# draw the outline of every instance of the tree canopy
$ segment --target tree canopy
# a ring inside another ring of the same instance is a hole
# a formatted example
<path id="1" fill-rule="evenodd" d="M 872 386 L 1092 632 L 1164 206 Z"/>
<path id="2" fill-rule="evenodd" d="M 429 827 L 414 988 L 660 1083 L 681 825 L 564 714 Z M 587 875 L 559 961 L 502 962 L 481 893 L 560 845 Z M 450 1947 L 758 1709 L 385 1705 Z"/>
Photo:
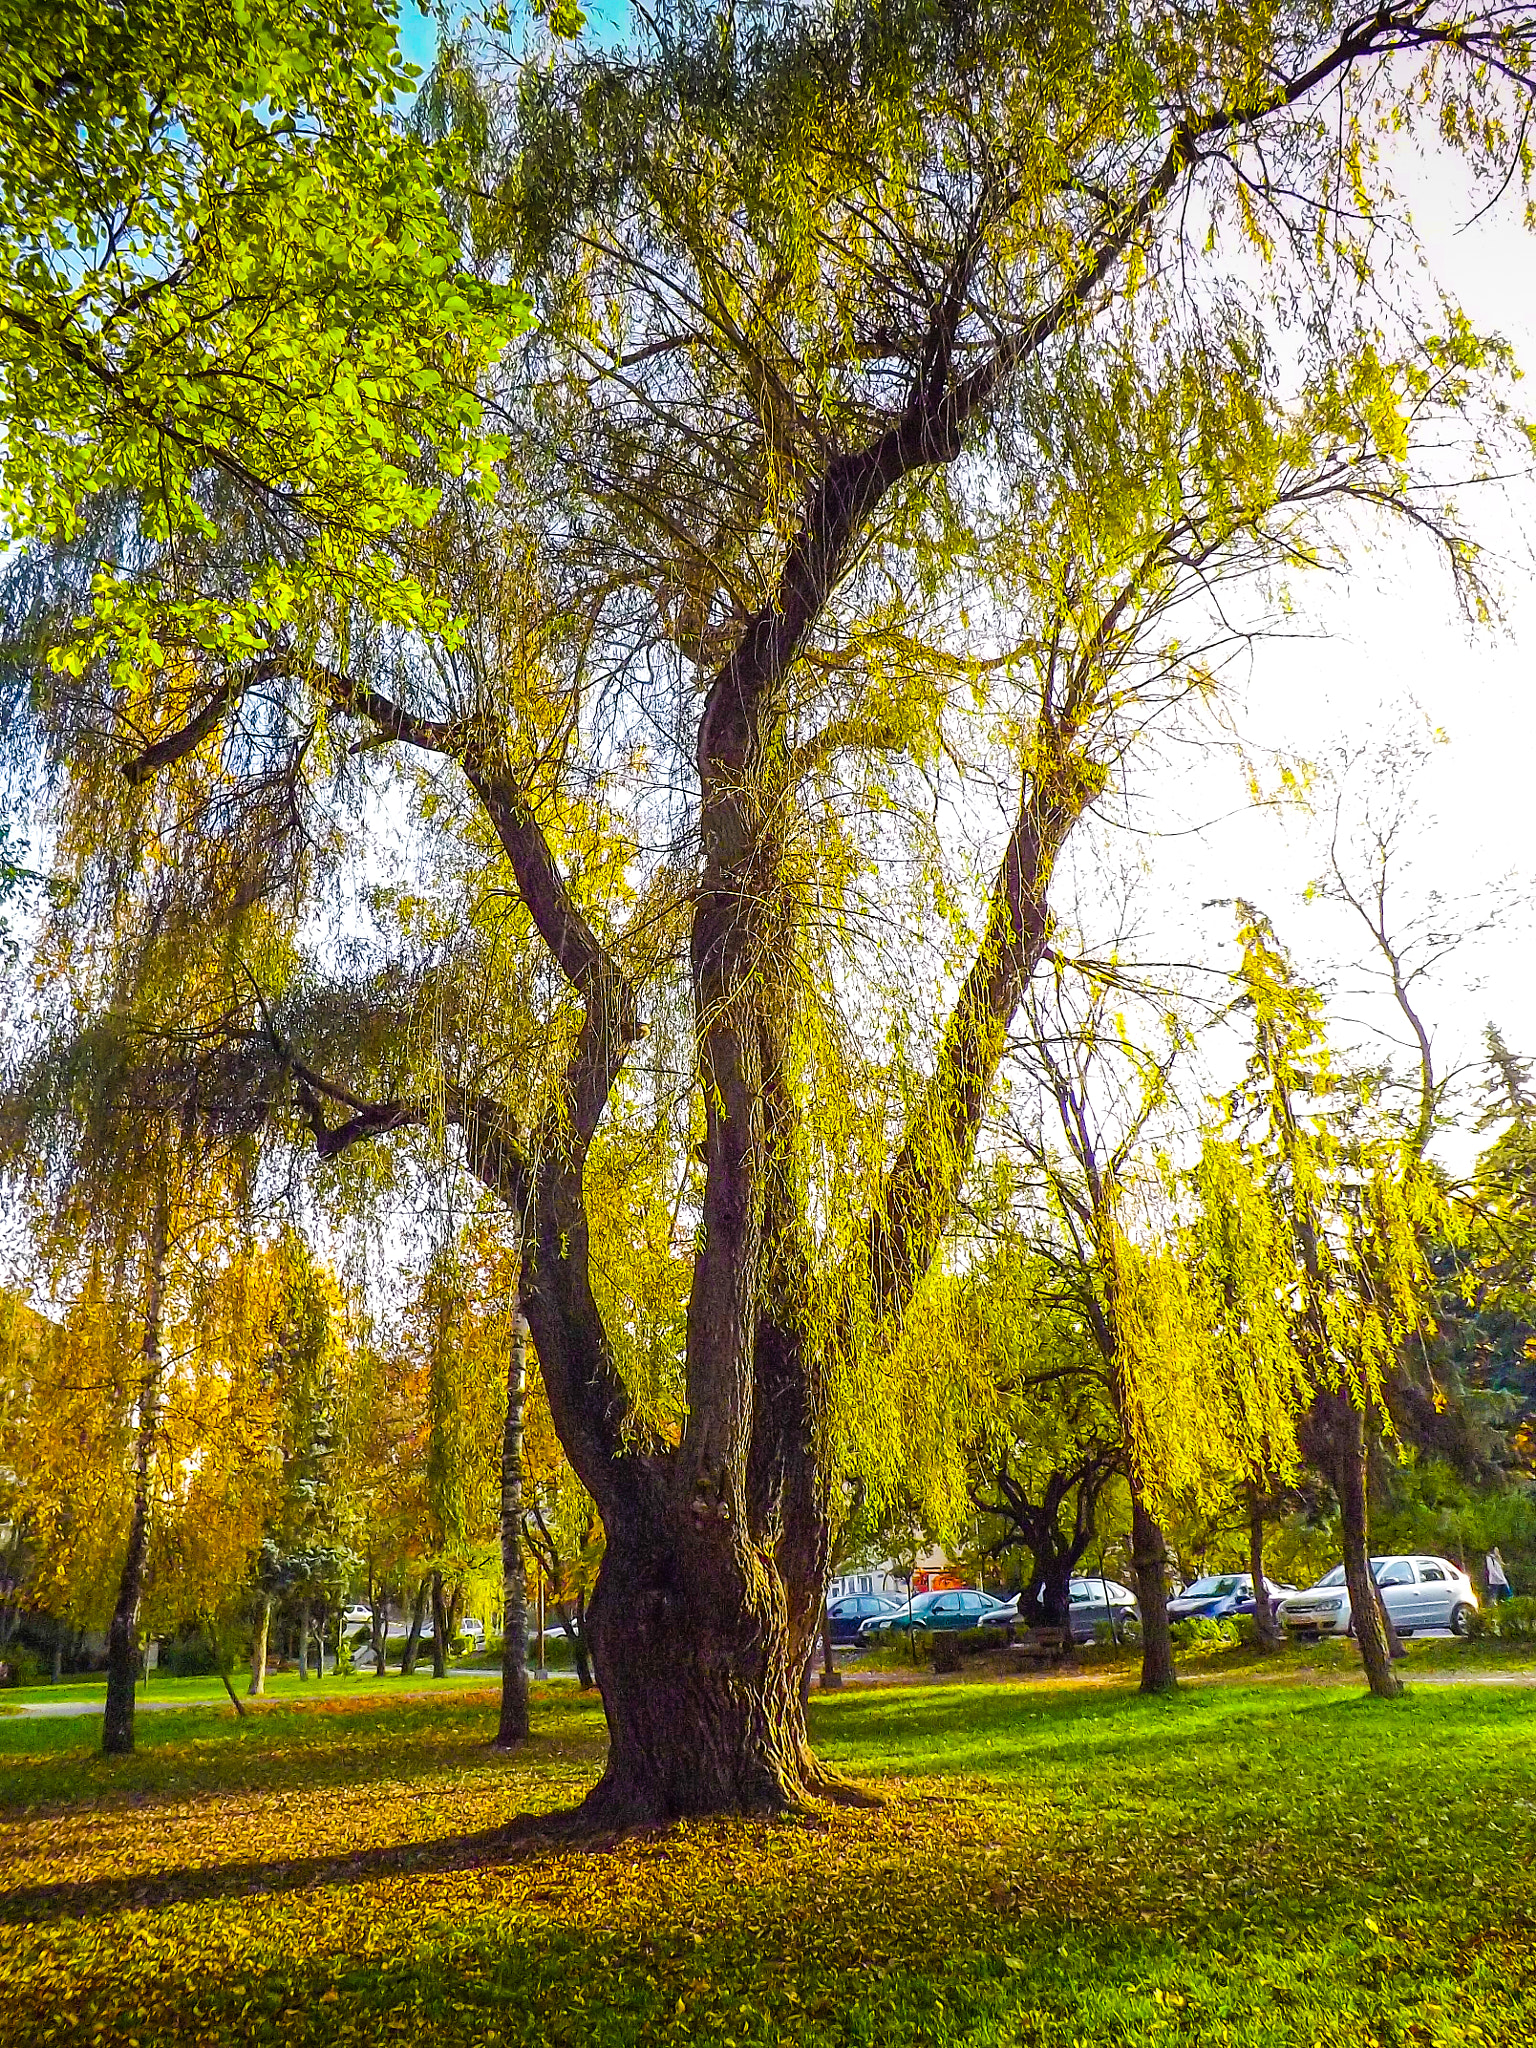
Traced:
<path id="1" fill-rule="evenodd" d="M 1452 502 L 1442 448 L 1476 472 L 1517 432 L 1494 342 L 1381 245 L 1408 232 L 1390 213 L 1385 152 L 1410 133 L 1439 135 L 1477 177 L 1520 176 L 1535 16 L 1434 4 L 1076 7 L 883 0 L 811 9 L 676 5 L 608 47 L 526 45 L 474 28 L 446 49 L 422 102 L 442 158 L 379 131 L 359 217 L 393 204 L 392 177 L 412 184 L 408 224 L 378 242 L 353 231 L 367 331 L 399 370 L 350 417 L 350 328 L 318 326 L 308 255 L 268 310 L 307 379 L 325 380 L 318 424 L 303 410 L 279 509 L 207 525 L 192 516 L 194 478 L 213 501 L 272 434 L 294 431 L 286 384 L 144 495 L 139 431 L 81 426 L 91 448 L 127 448 L 63 489 L 73 506 L 98 477 L 131 494 L 142 553 L 106 553 L 63 514 L 32 529 L 60 545 L 12 574 L 32 714 L 18 744 L 43 756 L 76 871 L 75 931 L 125 843 L 190 925 L 228 935 L 194 1002 L 134 1020 L 245 1063 L 243 1097 L 333 1161 L 366 1139 L 451 1132 L 458 1157 L 508 1207 L 550 1415 L 608 1538 L 590 1619 L 614 1745 L 595 1813 L 612 1818 L 775 1804 L 830 1782 L 809 1757 L 799 1707 L 841 1481 L 894 1484 L 880 1453 L 911 1396 L 939 1260 L 978 1147 L 1011 1021 L 1051 941 L 1053 871 L 1073 830 L 1157 733 L 1197 727 L 1255 594 L 1327 555 L 1343 521 L 1399 514 L 1439 545 L 1455 586 L 1478 602 L 1477 560 Z M 281 231 L 325 255 L 329 128 Z M 491 303 L 447 280 L 517 281 L 539 325 L 498 358 Z M 307 159 L 308 143 L 272 142 L 232 72 L 256 161 Z M 307 75 L 297 61 L 271 80 L 274 134 Z M 259 957 L 244 944 L 258 907 L 270 930 Z"/>

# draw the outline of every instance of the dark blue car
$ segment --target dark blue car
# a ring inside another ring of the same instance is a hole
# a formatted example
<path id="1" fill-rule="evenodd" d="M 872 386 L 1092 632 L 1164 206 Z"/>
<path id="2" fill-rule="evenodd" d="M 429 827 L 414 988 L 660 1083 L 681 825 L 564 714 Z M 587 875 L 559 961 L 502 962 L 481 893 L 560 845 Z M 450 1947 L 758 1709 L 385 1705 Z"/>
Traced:
<path id="1" fill-rule="evenodd" d="M 1251 1577 L 1247 1574 L 1221 1574 L 1201 1578 L 1170 1600 L 1168 1607 L 1169 1618 L 1174 1621 L 1199 1617 L 1214 1619 L 1229 1619 L 1254 1612 Z M 1266 1579 L 1265 1584 L 1269 1595 L 1272 1611 L 1279 1598 L 1291 1589 Z"/>
<path id="2" fill-rule="evenodd" d="M 894 1612 L 900 1603 L 886 1596 L 874 1594 L 849 1594 L 830 1602 L 828 1608 L 832 1640 L 836 1644 L 850 1644 L 858 1641 L 860 1628 L 869 1619 Z"/>

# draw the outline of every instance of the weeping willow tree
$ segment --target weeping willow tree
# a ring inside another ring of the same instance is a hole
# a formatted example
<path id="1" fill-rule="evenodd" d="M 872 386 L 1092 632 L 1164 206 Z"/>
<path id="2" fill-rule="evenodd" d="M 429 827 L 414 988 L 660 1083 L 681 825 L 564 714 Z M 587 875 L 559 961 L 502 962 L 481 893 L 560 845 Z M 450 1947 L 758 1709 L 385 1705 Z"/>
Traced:
<path id="1" fill-rule="evenodd" d="M 1251 1372 L 1270 1361 L 1281 1374 L 1289 1351 L 1301 1438 L 1336 1490 L 1353 1628 L 1373 1693 L 1390 1698 L 1402 1690 L 1391 1666 L 1386 1623 L 1369 1560 L 1367 1477 L 1369 1447 L 1386 1417 L 1386 1388 L 1409 1341 L 1430 1330 L 1436 1285 L 1426 1248 L 1453 1224 L 1442 1186 L 1421 1152 L 1422 1111 L 1404 1131 L 1372 1099 L 1369 1081 L 1338 1070 L 1328 1047 L 1321 998 L 1303 982 L 1263 913 L 1239 903 L 1239 1003 L 1252 1019 L 1253 1044 L 1244 1081 L 1225 1098 L 1226 1129 L 1209 1137 L 1196 1181 L 1203 1197 L 1199 1249 L 1216 1331 L 1228 1356 Z M 1254 1450 L 1269 1463 L 1294 1464 L 1298 1437 L 1294 1426 L 1286 1435 L 1267 1430 Z"/>
<path id="2" fill-rule="evenodd" d="M 1496 424 L 1498 355 L 1451 309 L 1377 291 L 1381 134 L 1423 114 L 1483 173 L 1510 169 L 1536 16 L 1423 4 L 1341 20 L 1330 7 L 1034 6 L 843 0 L 817 9 L 677 5 L 639 15 L 620 45 L 523 54 L 490 32 L 445 55 L 423 116 L 464 153 L 454 213 L 477 272 L 527 282 L 541 323 L 483 384 L 506 445 L 492 492 L 437 472 L 429 517 L 389 538 L 424 601 L 408 619 L 362 595 L 262 623 L 245 658 L 210 623 L 254 618 L 263 568 L 232 527 L 170 544 L 127 511 L 15 576 L 35 718 L 82 874 L 138 845 L 147 808 L 177 813 L 156 838 L 190 902 L 270 892 L 341 910 L 336 936 L 200 1026 L 242 1048 L 323 1161 L 343 1163 L 369 1140 L 435 1134 L 505 1205 L 517 1235 L 522 1294 L 556 1431 L 608 1539 L 589 1615 L 611 1741 L 591 1820 L 770 1809 L 836 1785 L 809 1753 L 801 1703 L 837 1504 L 859 1480 L 892 1491 L 902 1412 L 942 1414 L 912 1333 L 942 1318 L 932 1283 L 1015 1011 L 1049 940 L 1051 875 L 1068 837 L 1152 724 L 1198 713 L 1220 628 L 1191 632 L 1189 607 L 1234 579 L 1315 559 L 1330 505 L 1411 510 L 1465 579 L 1470 560 L 1415 449 Z M 67 629 L 102 560 L 136 564 L 134 634 Z M 686 1276 L 677 1317 L 630 1315 L 620 1277 L 634 1260 Z"/>
<path id="3" fill-rule="evenodd" d="M 1177 1683 L 1168 1615 L 1166 1514 L 1171 1505 L 1205 1510 L 1225 1499 L 1264 1445 L 1294 1445 L 1300 1375 L 1283 1320 L 1270 1349 L 1248 1347 L 1213 1297 L 1200 1229 L 1232 1224 L 1223 1191 L 1198 1174 L 1186 1185 L 1175 1163 L 1190 1124 L 1172 1082 L 1193 1047 L 1177 1012 L 1164 1007 L 1139 1034 L 1127 1015 L 1127 977 L 1097 969 L 1057 973 L 1053 986 L 1030 994 L 1015 1045 L 1021 1067 L 1040 1092 L 1036 1112 L 999 1124 L 1008 1149 L 1030 1165 L 1015 1198 L 1033 1211 L 1030 1238 L 1040 1275 L 1035 1287 L 1046 1314 L 1070 1303 L 1093 1358 L 1102 1414 L 1113 1430 L 1116 1463 L 1126 1474 L 1131 1504 L 1131 1558 L 1143 1628 L 1142 1690 L 1162 1693 Z"/>

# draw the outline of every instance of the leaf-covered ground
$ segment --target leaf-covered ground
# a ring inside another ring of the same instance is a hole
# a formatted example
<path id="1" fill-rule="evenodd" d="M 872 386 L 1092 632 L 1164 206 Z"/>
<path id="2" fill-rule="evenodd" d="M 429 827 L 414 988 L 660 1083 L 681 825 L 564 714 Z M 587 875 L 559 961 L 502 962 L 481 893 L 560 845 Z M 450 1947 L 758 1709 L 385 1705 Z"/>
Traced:
<path id="1" fill-rule="evenodd" d="M 1536 1694 L 1524 1687 L 1426 1687 L 1387 1707 L 1335 1685 L 1201 1683 L 1163 1704 L 1100 1682 L 898 1687 L 813 1701 L 816 1739 L 845 1769 L 888 1795 L 880 1813 L 838 1811 L 777 1825 L 696 1824 L 612 1851 L 497 1854 L 497 1831 L 512 1815 L 571 1804 L 599 1769 L 602 1725 L 596 1705 L 554 1687 L 539 1702 L 537 1743 L 517 1761 L 487 1751 L 494 1694 L 277 1705 L 241 1724 L 225 1708 L 144 1717 L 138 1756 L 108 1764 L 94 1756 L 95 1722 L 7 1719 L 0 1727 L 0 2041 L 17 2043 L 346 2041 L 797 2044 L 1329 2044 L 1516 2044 L 1536 2039 L 1536 1928 L 1529 1872 L 1536 1836 Z"/>

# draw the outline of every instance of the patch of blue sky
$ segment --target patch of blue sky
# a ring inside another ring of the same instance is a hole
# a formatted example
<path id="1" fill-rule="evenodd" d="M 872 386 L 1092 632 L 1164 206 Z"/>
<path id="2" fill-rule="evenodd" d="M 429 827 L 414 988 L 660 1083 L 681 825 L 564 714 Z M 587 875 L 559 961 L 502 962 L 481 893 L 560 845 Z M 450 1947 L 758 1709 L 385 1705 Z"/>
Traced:
<path id="1" fill-rule="evenodd" d="M 397 39 L 402 55 L 425 73 L 435 61 L 439 34 L 439 19 L 434 11 L 418 9 L 413 0 L 400 0 Z M 630 27 L 630 0 L 587 0 L 584 9 L 587 19 L 584 38 L 605 46 L 617 44 L 628 35 Z M 528 8 L 514 4 L 507 9 L 513 22 L 528 13 Z"/>

